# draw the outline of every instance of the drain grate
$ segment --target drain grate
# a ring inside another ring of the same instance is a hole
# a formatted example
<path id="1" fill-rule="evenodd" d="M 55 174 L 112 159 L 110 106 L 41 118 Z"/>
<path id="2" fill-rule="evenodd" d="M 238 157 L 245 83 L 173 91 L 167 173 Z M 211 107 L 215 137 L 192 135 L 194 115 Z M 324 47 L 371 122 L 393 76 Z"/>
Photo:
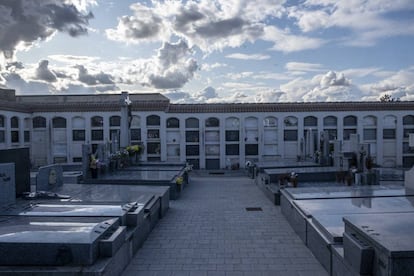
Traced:
<path id="1" fill-rule="evenodd" d="M 245 207 L 246 211 L 263 211 L 261 207 L 246 207 L 246 209 Z"/>

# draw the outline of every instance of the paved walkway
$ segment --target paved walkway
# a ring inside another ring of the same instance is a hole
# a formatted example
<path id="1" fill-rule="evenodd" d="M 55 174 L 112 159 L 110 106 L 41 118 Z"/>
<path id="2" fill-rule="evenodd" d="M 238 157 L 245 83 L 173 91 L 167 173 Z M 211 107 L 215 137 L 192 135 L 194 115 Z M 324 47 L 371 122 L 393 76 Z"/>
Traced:
<path id="1" fill-rule="evenodd" d="M 281 213 L 280 208 L 272 204 L 251 180 L 243 176 L 192 176 L 190 185 L 184 190 L 180 200 L 170 201 L 170 208 L 165 218 L 160 221 L 124 272 L 123 276 L 138 275 L 279 275 L 289 276 L 316 275 L 326 276 L 327 274 L 323 268 L 291 228 Z M 246 211 L 246 207 L 260 207 L 263 211 Z"/>

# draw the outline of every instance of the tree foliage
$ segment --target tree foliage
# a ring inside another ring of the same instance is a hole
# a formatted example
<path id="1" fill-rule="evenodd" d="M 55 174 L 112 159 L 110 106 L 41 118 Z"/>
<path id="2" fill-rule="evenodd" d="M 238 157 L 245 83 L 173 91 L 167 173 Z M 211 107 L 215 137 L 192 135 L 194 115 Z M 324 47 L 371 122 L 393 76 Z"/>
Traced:
<path id="1" fill-rule="evenodd" d="M 390 102 L 399 101 L 399 98 L 394 98 L 389 94 L 385 94 L 383 95 L 378 99 L 382 102 Z"/>

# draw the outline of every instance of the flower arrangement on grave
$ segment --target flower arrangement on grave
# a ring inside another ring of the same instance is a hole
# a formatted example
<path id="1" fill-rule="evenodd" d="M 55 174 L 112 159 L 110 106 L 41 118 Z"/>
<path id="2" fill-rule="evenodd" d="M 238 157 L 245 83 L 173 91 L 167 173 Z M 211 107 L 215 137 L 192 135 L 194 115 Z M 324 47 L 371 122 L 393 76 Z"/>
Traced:
<path id="1" fill-rule="evenodd" d="M 176 184 L 178 185 L 182 185 L 184 180 L 183 177 L 180 176 L 176 178 Z"/>
<path id="2" fill-rule="evenodd" d="M 120 155 L 119 162 L 120 160 L 119 167 L 122 168 L 127 167 L 129 164 L 129 152 L 125 149 L 121 149 L 119 152 L 119 157 Z"/>
<path id="3" fill-rule="evenodd" d="M 189 172 L 193 170 L 193 165 L 186 163 L 186 165 L 184 169 L 185 172 Z"/>
<path id="4" fill-rule="evenodd" d="M 138 145 L 130 145 L 132 146 L 127 146 L 126 149 L 128 152 L 129 156 L 133 156 L 140 153 L 141 151 L 141 147 Z"/>
<path id="5" fill-rule="evenodd" d="M 111 161 L 115 161 L 120 160 L 121 156 L 121 152 L 119 151 L 117 151 L 111 154 L 110 155 L 109 157 Z"/>
<path id="6" fill-rule="evenodd" d="M 127 149 L 123 149 L 119 152 L 121 153 L 121 157 L 122 159 L 125 158 L 129 157 L 129 153 Z"/>

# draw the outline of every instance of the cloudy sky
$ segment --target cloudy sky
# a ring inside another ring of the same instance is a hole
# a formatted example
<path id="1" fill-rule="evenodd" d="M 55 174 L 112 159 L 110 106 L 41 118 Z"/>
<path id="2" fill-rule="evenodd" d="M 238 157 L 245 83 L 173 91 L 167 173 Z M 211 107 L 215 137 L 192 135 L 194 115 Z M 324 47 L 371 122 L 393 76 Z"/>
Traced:
<path id="1" fill-rule="evenodd" d="M 378 100 L 381 95 L 388 94 L 401 100 L 414 100 L 414 0 L 196 0 L 143 0 L 139 1 L 77 0 L 0 0 L 0 87 L 16 89 L 18 95 L 35 94 L 61 94 L 116 93 L 127 91 L 132 93 L 161 92 L 176 103 L 247 102 L 286 102 Z"/>

